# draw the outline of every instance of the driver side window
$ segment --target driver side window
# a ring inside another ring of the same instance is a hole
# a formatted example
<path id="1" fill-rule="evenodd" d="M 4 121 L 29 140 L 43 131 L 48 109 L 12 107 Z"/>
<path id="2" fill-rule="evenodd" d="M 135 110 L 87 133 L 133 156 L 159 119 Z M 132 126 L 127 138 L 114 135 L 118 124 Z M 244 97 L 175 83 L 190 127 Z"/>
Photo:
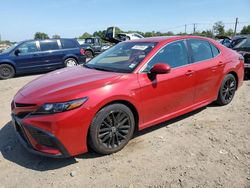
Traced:
<path id="1" fill-rule="evenodd" d="M 34 41 L 29 41 L 31 42 L 26 42 L 23 44 L 21 44 L 18 48 L 18 50 L 21 52 L 18 54 L 22 55 L 25 55 L 31 53 L 37 52 L 38 50 L 36 44 L 36 42 Z"/>
<path id="2" fill-rule="evenodd" d="M 150 61 L 147 66 L 146 70 L 149 71 L 153 66 L 154 65 L 158 63 L 163 63 L 167 64 L 171 66 L 171 68 L 174 68 L 186 65 L 188 64 L 188 54 L 186 46 L 184 42 L 185 41 L 178 41 L 169 44 L 160 50 Z"/>

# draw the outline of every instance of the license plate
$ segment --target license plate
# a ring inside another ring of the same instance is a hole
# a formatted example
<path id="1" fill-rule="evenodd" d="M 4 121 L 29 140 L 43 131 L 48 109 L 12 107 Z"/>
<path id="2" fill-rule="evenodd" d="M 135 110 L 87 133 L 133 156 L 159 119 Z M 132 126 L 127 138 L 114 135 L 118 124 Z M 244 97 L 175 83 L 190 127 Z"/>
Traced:
<path id="1" fill-rule="evenodd" d="M 250 68 L 250 64 L 244 64 L 244 67 L 249 68 Z"/>

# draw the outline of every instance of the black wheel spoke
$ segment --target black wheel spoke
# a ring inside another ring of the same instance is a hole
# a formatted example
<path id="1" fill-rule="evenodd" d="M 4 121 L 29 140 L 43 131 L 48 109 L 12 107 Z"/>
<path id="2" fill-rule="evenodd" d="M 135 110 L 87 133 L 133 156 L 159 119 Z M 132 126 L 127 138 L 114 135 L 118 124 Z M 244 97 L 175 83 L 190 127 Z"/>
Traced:
<path id="1" fill-rule="evenodd" d="M 126 137 L 122 135 L 122 134 L 118 132 L 117 134 L 119 138 L 120 137 L 124 139 L 126 138 Z"/>
<path id="2" fill-rule="evenodd" d="M 106 132 L 104 133 L 109 132 L 111 131 L 111 128 L 102 128 L 102 130 L 101 128 L 99 132 L 101 133 Z"/>
<path id="3" fill-rule="evenodd" d="M 121 125 L 120 127 L 119 125 L 119 130 L 122 129 L 129 129 L 131 127 L 128 125 Z"/>
<path id="4" fill-rule="evenodd" d="M 112 120 L 113 122 L 113 126 L 115 126 L 117 122 L 116 118 L 115 117 L 114 113 L 111 113 Z"/>
<path id="5" fill-rule="evenodd" d="M 111 128 L 111 124 L 107 123 L 105 120 L 103 121 L 104 125 L 105 125 L 110 128 Z"/>
<path id="6" fill-rule="evenodd" d="M 106 135 L 102 140 L 103 143 L 106 141 L 110 138 L 110 133 Z"/>
<path id="7" fill-rule="evenodd" d="M 126 134 L 130 131 L 127 130 L 120 130 L 119 132 Z"/>

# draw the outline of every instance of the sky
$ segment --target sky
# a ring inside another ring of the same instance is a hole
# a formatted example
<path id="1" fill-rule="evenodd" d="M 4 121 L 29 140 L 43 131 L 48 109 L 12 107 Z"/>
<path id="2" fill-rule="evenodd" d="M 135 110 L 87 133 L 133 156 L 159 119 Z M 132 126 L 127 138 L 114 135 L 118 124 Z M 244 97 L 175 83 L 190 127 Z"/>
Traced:
<path id="1" fill-rule="evenodd" d="M 193 29 L 192 23 L 196 23 L 197 30 L 211 29 L 213 24 L 217 21 L 224 21 L 226 28 L 234 28 L 234 23 L 237 16 L 239 19 L 238 32 L 245 25 L 250 24 L 250 0 L 159 0 L 0 0 L 0 34 L 2 40 L 19 41 L 33 38 L 35 32 L 44 32 L 51 36 L 58 33 L 61 37 L 78 37 L 85 32 L 92 33 L 97 30 L 104 30 L 110 26 L 117 26 L 123 30 L 155 31 L 159 31 L 163 32 L 172 31 L 175 33 L 186 31 L 184 25 L 187 24 L 187 32 L 191 33 Z"/>

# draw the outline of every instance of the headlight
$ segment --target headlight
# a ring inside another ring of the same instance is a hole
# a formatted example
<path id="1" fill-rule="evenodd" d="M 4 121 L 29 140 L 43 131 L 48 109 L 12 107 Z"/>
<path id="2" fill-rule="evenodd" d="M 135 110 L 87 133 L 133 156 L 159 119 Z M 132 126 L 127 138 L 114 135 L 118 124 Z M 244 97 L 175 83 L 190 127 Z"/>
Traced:
<path id="1" fill-rule="evenodd" d="M 65 102 L 59 103 L 47 103 L 40 107 L 34 114 L 49 114 L 58 113 L 75 109 L 81 106 L 86 102 L 88 98 L 86 97 L 84 98 L 78 99 Z"/>

